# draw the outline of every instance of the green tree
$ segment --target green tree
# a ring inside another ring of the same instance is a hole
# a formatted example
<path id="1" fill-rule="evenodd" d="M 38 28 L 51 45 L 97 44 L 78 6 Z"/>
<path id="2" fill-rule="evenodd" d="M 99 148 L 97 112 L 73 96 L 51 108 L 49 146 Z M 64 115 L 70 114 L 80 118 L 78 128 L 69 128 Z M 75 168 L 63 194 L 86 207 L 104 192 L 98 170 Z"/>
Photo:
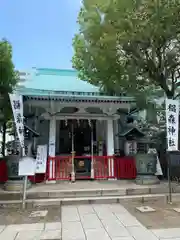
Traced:
<path id="1" fill-rule="evenodd" d="M 138 102 L 143 107 L 151 100 L 155 97 L 164 96 L 164 94 L 169 98 L 175 98 L 179 97 L 179 88 L 180 84 L 179 80 L 180 72 L 180 8 L 179 0 L 134 0 L 84 0 L 78 17 L 79 31 L 75 36 L 73 40 L 74 54 L 72 61 L 74 67 L 78 70 L 80 79 L 85 80 L 99 86 L 104 90 L 110 93 L 118 94 L 123 91 L 127 92 L 128 94 L 137 98 Z"/>
<path id="2" fill-rule="evenodd" d="M 3 135 L 2 148 L 2 153 L 4 156 L 5 152 L 6 133 L 8 122 L 8 121 L 12 119 L 12 114 L 11 107 L 8 94 L 12 92 L 17 83 L 19 79 L 19 77 L 18 73 L 15 69 L 12 59 L 12 46 L 7 40 L 3 39 L 0 42 L 0 125 L 1 131 Z"/>

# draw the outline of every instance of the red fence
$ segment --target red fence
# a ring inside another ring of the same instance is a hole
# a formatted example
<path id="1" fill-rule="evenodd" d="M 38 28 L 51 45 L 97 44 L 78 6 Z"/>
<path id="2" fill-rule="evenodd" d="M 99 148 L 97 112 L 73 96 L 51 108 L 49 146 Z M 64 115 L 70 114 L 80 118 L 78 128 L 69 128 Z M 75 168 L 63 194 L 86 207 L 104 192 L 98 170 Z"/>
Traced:
<path id="1" fill-rule="evenodd" d="M 137 174 L 135 158 L 133 157 L 125 156 L 127 157 L 119 158 L 115 158 L 114 165 L 114 170 L 115 178 L 120 179 L 135 179 Z"/>
<path id="2" fill-rule="evenodd" d="M 93 156 L 93 163 L 91 156 L 74 156 L 74 167 L 76 179 L 92 179 L 90 178 L 98 179 L 107 179 L 111 178 L 124 179 L 132 179 L 136 177 L 136 172 L 135 159 L 132 157 L 128 157 L 120 158 L 112 156 Z M 49 157 L 48 160 L 47 174 L 48 180 L 71 180 L 72 164 L 72 157 L 66 156 L 57 156 L 55 157 Z M 78 170 L 82 170 L 85 169 L 86 173 L 82 175 L 82 173 L 78 174 Z M 77 168 L 77 163 L 81 167 Z M 93 174 L 91 169 L 94 169 Z"/>

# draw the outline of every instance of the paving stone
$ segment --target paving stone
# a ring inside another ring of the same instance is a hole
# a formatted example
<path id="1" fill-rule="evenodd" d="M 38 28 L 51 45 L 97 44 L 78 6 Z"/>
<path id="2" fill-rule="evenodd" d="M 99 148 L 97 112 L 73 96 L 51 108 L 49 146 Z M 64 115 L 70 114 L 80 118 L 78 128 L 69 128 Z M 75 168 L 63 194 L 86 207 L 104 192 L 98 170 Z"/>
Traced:
<path id="1" fill-rule="evenodd" d="M 114 213 L 128 213 L 128 212 L 122 205 L 115 203 L 117 204 L 112 204 L 108 205 L 108 208 Z"/>
<path id="2" fill-rule="evenodd" d="M 102 190 L 102 196 L 125 196 L 126 194 L 126 189 L 111 189 L 113 190 L 109 189 L 108 191 L 106 190 Z"/>
<path id="3" fill-rule="evenodd" d="M 130 235 L 126 228 L 121 226 L 117 224 L 115 225 L 111 225 L 105 226 L 105 228 L 107 232 L 111 238 L 120 237 L 129 237 Z"/>
<path id="4" fill-rule="evenodd" d="M 19 240 L 30 240 L 39 239 L 42 232 L 43 231 L 35 231 L 31 230 L 33 231 L 29 231 L 25 230 L 27 231 L 21 231 L 18 233 L 16 238 L 14 239 Z"/>
<path id="5" fill-rule="evenodd" d="M 111 239 L 113 240 L 134 240 L 134 238 L 130 236 L 131 237 L 117 237 Z"/>
<path id="6" fill-rule="evenodd" d="M 6 228 L 7 230 L 12 231 L 21 231 L 25 230 L 23 231 L 30 230 L 28 231 L 32 230 L 35 230 L 40 231 L 44 230 L 44 223 L 34 223 L 30 224 L 18 224 L 8 225 Z"/>
<path id="7" fill-rule="evenodd" d="M 101 219 L 105 219 L 114 218 L 114 215 L 110 208 L 109 208 L 105 205 L 95 206 L 97 205 L 93 206 L 94 208 L 94 210 L 99 218 Z"/>
<path id="8" fill-rule="evenodd" d="M 78 212 L 77 207 L 67 206 L 63 206 L 62 211 L 62 222 L 65 221 L 71 222 L 80 221 L 79 213 Z"/>
<path id="9" fill-rule="evenodd" d="M 167 238 L 164 240 L 180 240 L 180 238 Z M 163 238 L 159 239 L 162 240 L 162 239 Z"/>
<path id="10" fill-rule="evenodd" d="M 93 205 L 88 204 L 90 205 L 85 204 L 87 205 L 81 205 L 77 206 L 78 210 L 80 215 L 92 214 L 96 212 L 94 210 L 92 206 Z"/>
<path id="11" fill-rule="evenodd" d="M 117 225 L 121 227 L 123 227 L 125 226 L 121 223 L 123 222 L 120 222 L 115 216 L 114 218 L 106 219 L 102 219 L 101 221 L 104 227 L 112 226 L 113 225 Z"/>
<path id="12" fill-rule="evenodd" d="M 158 240 L 157 236 L 156 236 L 150 231 L 143 226 L 135 226 L 131 227 L 127 227 L 127 229 L 131 235 L 135 240 Z"/>
<path id="13" fill-rule="evenodd" d="M 180 208 L 173 208 L 174 211 L 178 213 L 180 213 Z"/>
<path id="14" fill-rule="evenodd" d="M 103 228 L 98 228 L 100 229 L 89 229 L 85 230 L 87 240 L 101 240 L 99 239 L 106 240 L 111 240 L 107 233 Z"/>
<path id="15" fill-rule="evenodd" d="M 80 222 L 64 222 L 66 223 L 62 223 L 62 238 L 63 240 L 66 239 L 85 239 L 84 231 L 83 230 L 82 226 Z"/>
<path id="16" fill-rule="evenodd" d="M 47 215 L 48 211 L 49 210 L 46 210 L 42 211 L 36 211 L 30 212 L 32 213 L 28 216 L 33 218 L 38 217 L 45 217 Z"/>
<path id="17" fill-rule="evenodd" d="M 5 225 L 0 225 L 0 233 L 5 229 Z"/>
<path id="18" fill-rule="evenodd" d="M 45 223 L 45 230 L 61 230 L 61 222 L 53 222 L 51 223 Z"/>
<path id="19" fill-rule="evenodd" d="M 0 240 L 14 240 L 18 233 L 18 231 L 10 231 L 7 229 L 4 230 L 4 231 L 0 233 Z"/>
<path id="20" fill-rule="evenodd" d="M 127 214 L 122 214 L 119 213 L 115 214 L 119 220 L 125 227 L 130 226 L 141 226 L 141 223 L 134 217 L 130 214 L 129 213 Z"/>
<path id="21" fill-rule="evenodd" d="M 168 229 L 159 229 L 151 230 L 158 238 L 162 239 L 167 238 L 165 239 L 170 238 L 180 238 L 180 228 L 172 228 Z"/>
<path id="22" fill-rule="evenodd" d="M 50 230 L 46 231 L 43 231 L 40 236 L 40 240 L 50 240 L 61 239 L 61 231 L 59 230 Z"/>
<path id="23" fill-rule="evenodd" d="M 96 214 L 86 214 L 88 215 L 81 216 L 81 221 L 84 229 L 92 229 L 99 228 L 103 228 L 103 226 L 101 222 L 97 216 Z"/>
<path id="24" fill-rule="evenodd" d="M 153 212 L 157 211 L 155 209 L 148 206 L 142 206 L 140 207 L 136 207 L 137 210 L 143 213 Z"/>

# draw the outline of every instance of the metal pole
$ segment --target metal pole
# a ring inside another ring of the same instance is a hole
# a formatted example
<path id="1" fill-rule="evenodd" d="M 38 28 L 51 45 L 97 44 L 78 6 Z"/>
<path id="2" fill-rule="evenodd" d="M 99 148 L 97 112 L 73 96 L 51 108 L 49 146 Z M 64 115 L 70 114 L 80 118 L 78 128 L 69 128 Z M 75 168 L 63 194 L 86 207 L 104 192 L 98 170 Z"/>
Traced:
<path id="1" fill-rule="evenodd" d="M 72 137 L 72 165 L 71 180 L 73 182 L 75 182 L 75 176 L 74 161 L 75 152 L 74 149 L 74 126 L 72 121 L 71 133 Z"/>
<path id="2" fill-rule="evenodd" d="M 172 192 L 171 177 L 171 163 L 169 153 L 168 155 L 168 180 L 169 194 L 168 203 L 171 204 L 172 204 Z"/>
<path id="3" fill-rule="evenodd" d="M 94 142 L 93 127 L 93 123 L 92 121 L 91 128 L 91 179 L 94 179 L 94 148 L 93 150 L 94 146 Z"/>
<path id="4" fill-rule="evenodd" d="M 24 176 L 23 191 L 22 205 L 22 209 L 25 210 L 26 206 L 26 195 L 27 183 L 28 177 L 26 176 Z M 21 156 L 21 158 L 24 157 L 25 153 L 25 150 L 22 146 L 20 150 L 21 150 L 20 158 Z"/>
<path id="5" fill-rule="evenodd" d="M 22 205 L 22 209 L 25 210 L 26 206 L 26 194 L 27 182 L 27 178 L 28 180 L 27 176 L 24 176 L 24 180 L 23 191 L 23 196 Z"/>

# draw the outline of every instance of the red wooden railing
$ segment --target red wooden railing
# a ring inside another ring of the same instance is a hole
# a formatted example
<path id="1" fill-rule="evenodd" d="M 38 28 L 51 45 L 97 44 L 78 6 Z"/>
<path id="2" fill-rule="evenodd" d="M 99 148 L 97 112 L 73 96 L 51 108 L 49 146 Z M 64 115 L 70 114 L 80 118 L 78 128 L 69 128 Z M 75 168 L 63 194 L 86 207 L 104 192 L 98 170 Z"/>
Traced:
<path id="1" fill-rule="evenodd" d="M 134 157 L 126 156 L 121 158 L 117 157 L 117 159 L 115 156 L 114 166 L 114 170 L 115 178 L 120 179 L 135 179 L 137 174 L 135 158 Z"/>
<path id="2" fill-rule="evenodd" d="M 136 176 L 136 168 L 135 159 L 132 157 L 123 157 L 123 158 L 111 156 L 93 156 L 94 175 L 94 179 L 107 179 L 111 178 L 122 179 L 134 179 Z M 72 166 L 72 158 L 68 156 L 58 156 L 54 157 L 48 157 L 47 177 L 49 181 L 54 180 L 70 180 L 71 178 Z M 90 165 L 92 162 L 92 157 L 90 156 L 75 156 L 74 158 L 74 162 L 77 160 L 81 161 L 81 159 L 88 159 Z M 90 174 L 84 175 L 78 175 L 77 174 L 76 179 L 91 179 L 91 172 L 88 173 Z"/>

